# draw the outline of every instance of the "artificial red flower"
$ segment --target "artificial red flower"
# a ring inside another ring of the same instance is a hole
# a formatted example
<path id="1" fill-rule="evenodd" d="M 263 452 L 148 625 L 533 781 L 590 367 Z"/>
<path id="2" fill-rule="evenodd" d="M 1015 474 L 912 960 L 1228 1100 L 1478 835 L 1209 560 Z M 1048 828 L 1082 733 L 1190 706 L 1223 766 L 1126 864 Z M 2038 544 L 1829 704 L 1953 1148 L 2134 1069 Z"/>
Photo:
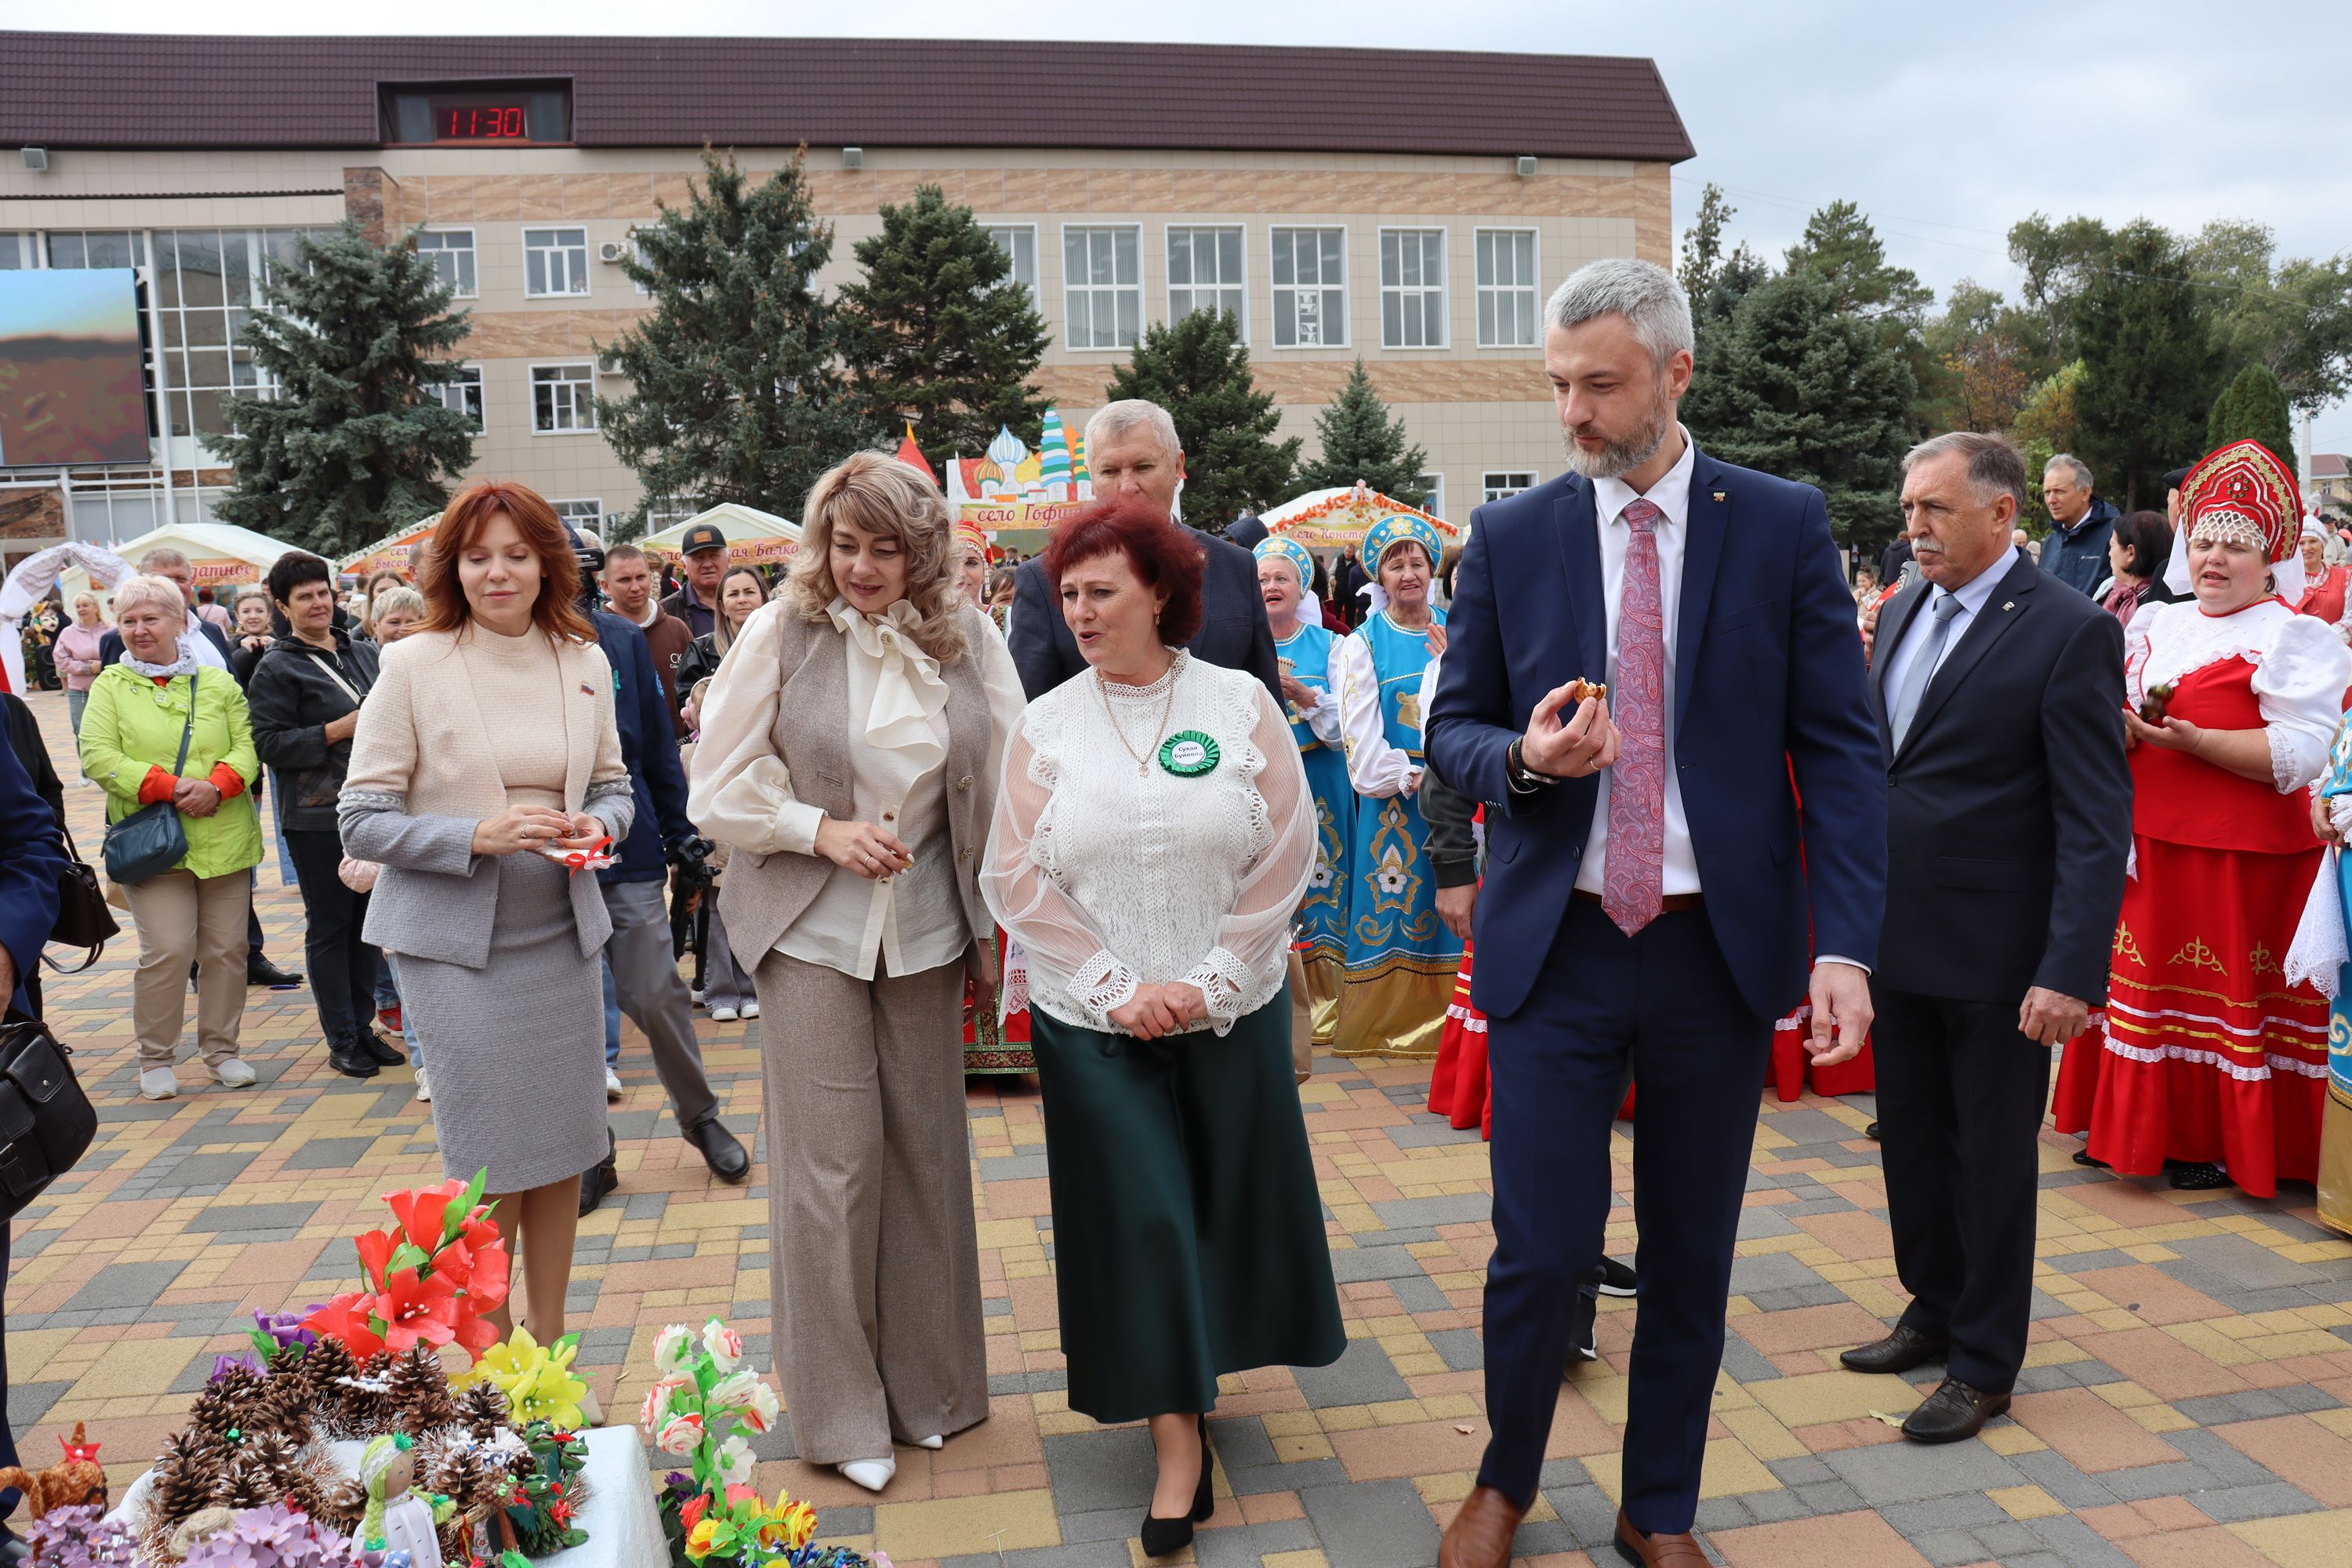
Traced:
<path id="1" fill-rule="evenodd" d="M 474 1299 L 468 1296 L 458 1298 L 458 1313 L 455 1325 L 455 1342 L 467 1351 L 478 1363 L 485 1353 L 503 1338 L 490 1321 L 474 1310 L 471 1304 Z"/>
<path id="2" fill-rule="evenodd" d="M 374 1315 L 386 1325 L 383 1335 L 385 1347 L 403 1355 L 421 1341 L 434 1346 L 450 1342 L 457 1335 L 458 1304 L 454 1282 L 443 1274 L 420 1275 L 414 1268 L 393 1273 L 374 1300 Z"/>
<path id="3" fill-rule="evenodd" d="M 702 1518 L 711 1500 L 708 1491 L 697 1494 L 684 1504 L 680 1510 L 680 1521 L 685 1531 L 690 1532 Z"/>
<path id="4" fill-rule="evenodd" d="M 509 1291 L 510 1258 L 504 1242 L 497 1239 L 495 1229 L 490 1230 L 491 1240 L 471 1252 L 461 1276 L 466 1295 L 482 1310 L 492 1310 L 507 1299 Z M 451 1251 L 465 1244 L 454 1242 Z"/>
<path id="5" fill-rule="evenodd" d="M 462 1194 L 466 1184 L 450 1181 L 435 1187 L 388 1194 L 383 1197 L 398 1220 L 406 1240 L 431 1257 L 441 1247 L 446 1210 L 451 1201 Z"/>
<path id="6" fill-rule="evenodd" d="M 398 1238 L 389 1232 L 375 1230 L 363 1233 L 354 1239 L 365 1285 L 373 1290 L 383 1289 L 385 1272 L 391 1256 L 398 1244 Z"/>
<path id="7" fill-rule="evenodd" d="M 309 1314 L 303 1326 L 342 1343 L 354 1358 L 363 1361 L 383 1348 L 385 1342 L 371 1321 L 375 1297 L 362 1290 L 338 1296 Z"/>

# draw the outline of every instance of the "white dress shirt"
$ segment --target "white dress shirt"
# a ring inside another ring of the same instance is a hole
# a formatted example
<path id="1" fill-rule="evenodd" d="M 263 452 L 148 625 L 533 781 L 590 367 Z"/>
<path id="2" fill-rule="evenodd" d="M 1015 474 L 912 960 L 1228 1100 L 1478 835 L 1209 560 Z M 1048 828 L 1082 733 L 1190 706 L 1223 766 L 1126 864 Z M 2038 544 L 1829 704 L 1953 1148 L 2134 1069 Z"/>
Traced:
<path id="1" fill-rule="evenodd" d="M 1622 513 L 1635 499 L 1647 499 L 1663 513 L 1652 525 L 1657 553 L 1664 661 L 1663 844 L 1663 893 L 1669 895 L 1698 893 L 1701 888 L 1675 764 L 1674 694 L 1682 568 L 1688 534 L 1689 498 L 1696 452 L 1685 429 L 1680 459 L 1643 497 L 1619 478 L 1594 480 L 1602 596 L 1606 614 L 1606 679 L 1613 687 L 1619 664 L 1619 626 L 1631 531 Z M 1576 889 L 1600 895 L 1605 881 L 1612 774 L 1606 768 L 1600 773 L 1592 824 L 1575 884 Z"/>
<path id="2" fill-rule="evenodd" d="M 1899 643 L 1890 652 L 1882 689 L 1890 719 L 1913 663 L 1934 632 L 1934 605 L 1939 598 L 1953 597 L 1959 601 L 1935 665 L 1929 669 L 1929 683 L 1960 642 L 1976 616 L 1997 589 L 2017 560 L 2018 551 L 2011 543 L 2002 555 L 1958 590 L 1932 587 L 1927 600 L 1913 615 Z"/>

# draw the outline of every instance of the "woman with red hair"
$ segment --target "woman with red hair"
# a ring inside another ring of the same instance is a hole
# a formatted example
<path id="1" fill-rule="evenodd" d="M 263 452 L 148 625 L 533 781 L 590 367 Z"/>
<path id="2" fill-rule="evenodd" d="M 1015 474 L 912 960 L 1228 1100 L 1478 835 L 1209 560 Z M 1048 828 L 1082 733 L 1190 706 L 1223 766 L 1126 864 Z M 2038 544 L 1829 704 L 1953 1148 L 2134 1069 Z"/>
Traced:
<path id="1" fill-rule="evenodd" d="M 1345 1347 L 1316 1183 L 1293 1076 L 1286 968 L 1291 926 L 1315 863 L 1315 806 L 1286 716 L 1255 676 L 1197 661 L 1183 647 L 1200 625 L 1202 547 L 1147 500 L 1100 500 L 1058 528 L 1044 566 L 1087 669 L 1031 702 L 1009 744 L 982 888 L 1000 924 L 1027 950 L 1034 1054 L 1044 1099 L 1068 1405 L 1107 1425 L 1149 1419 L 1159 1476 L 1140 1534 L 1146 1555 L 1178 1551 L 1213 1510 L 1206 1419 L 1222 1374 L 1266 1364 L 1328 1365 Z"/>
<path id="2" fill-rule="evenodd" d="M 404 1012 L 433 1062 L 433 1111 L 445 1176 L 463 1181 L 484 1170 L 500 1227 L 519 1238 L 530 1332 L 543 1343 L 562 1335 L 582 1173 L 606 1155 L 601 950 L 612 928 L 595 877 L 574 874 L 563 858 L 626 837 L 635 808 L 615 722 L 614 675 L 577 601 L 578 567 L 563 527 L 543 498 L 516 483 L 469 486 L 445 510 L 425 558 L 424 627 L 386 650 L 354 735 L 338 818 L 346 854 L 382 865 L 364 925 L 366 941 L 397 955 Z M 492 1317 L 503 1334 L 509 1323 L 503 1304 Z"/>

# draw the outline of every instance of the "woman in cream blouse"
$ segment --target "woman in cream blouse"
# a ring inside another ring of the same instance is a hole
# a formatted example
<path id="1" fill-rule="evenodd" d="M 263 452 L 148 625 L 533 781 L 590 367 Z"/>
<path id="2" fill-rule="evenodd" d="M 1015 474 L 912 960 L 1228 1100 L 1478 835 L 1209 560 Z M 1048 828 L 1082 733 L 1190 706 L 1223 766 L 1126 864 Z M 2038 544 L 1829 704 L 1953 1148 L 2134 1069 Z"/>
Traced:
<path id="1" fill-rule="evenodd" d="M 1179 1550 L 1213 1510 L 1206 1421 L 1221 1374 L 1267 1364 L 1327 1365 L 1345 1348 L 1318 1190 L 1292 1072 L 1290 1005 L 1285 984 L 1291 925 L 1315 864 L 1316 810 L 1286 717 L 1254 676 L 1201 663 L 1181 648 L 1201 621 L 1202 551 L 1186 531 L 1138 500 L 1101 500 L 1057 528 L 1045 566 L 1088 669 L 1031 703 L 1010 745 L 982 886 L 1001 925 L 1026 949 L 1034 1049 L 1045 1102 L 1061 1334 L 1070 1408 L 1108 1424 L 1150 1419 L 1158 1461 L 1158 1482 L 1139 1534 L 1147 1555 Z"/>
<path id="2" fill-rule="evenodd" d="M 968 966 L 991 984 L 976 874 L 1005 743 L 1024 695 L 1008 652 L 957 584 L 945 500 L 916 470 L 877 453 L 859 453 L 824 475 L 811 491 L 790 595 L 751 616 L 704 699 L 688 811 L 703 832 L 732 847 L 719 905 L 737 957 L 752 973 L 761 1005 L 769 1146 L 774 1345 L 800 1456 L 878 1491 L 895 1473 L 894 1441 L 930 1447 L 987 1415 L 988 1392 L 958 1035 Z"/>

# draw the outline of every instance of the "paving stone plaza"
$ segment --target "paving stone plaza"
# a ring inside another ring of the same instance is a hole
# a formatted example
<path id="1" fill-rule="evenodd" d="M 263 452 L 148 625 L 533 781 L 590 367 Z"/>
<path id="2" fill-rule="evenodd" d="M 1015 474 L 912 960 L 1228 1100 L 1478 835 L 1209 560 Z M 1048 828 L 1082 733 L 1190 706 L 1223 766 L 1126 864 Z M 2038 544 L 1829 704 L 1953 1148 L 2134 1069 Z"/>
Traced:
<path id="1" fill-rule="evenodd" d="M 1697 1528 L 1729 1568 L 1890 1568 L 1916 1564 L 2337 1568 L 2352 1561 L 2352 1245 L 2317 1225 L 2306 1189 L 2268 1202 L 2117 1181 L 2073 1163 L 2074 1141 L 2045 1134 L 2033 1342 L 2013 1411 L 1970 1442 L 1931 1450 L 1903 1442 L 1893 1425 L 1919 1397 L 1900 1380 L 1839 1371 L 1836 1352 L 1874 1336 L 1901 1305 L 1867 1098 L 1762 1105 Z M 330 1072 L 307 991 L 250 993 L 242 1039 L 261 1082 L 242 1093 L 205 1086 L 152 1105 L 136 1098 L 128 1013 L 136 945 L 127 931 L 89 974 L 50 978 L 48 1014 L 101 1112 L 100 1138 L 80 1167 L 16 1221 L 7 1300 L 9 1415 L 30 1464 L 55 1459 L 57 1436 L 86 1420 L 119 1494 L 176 1427 L 219 1352 L 242 1350 L 249 1311 L 319 1301 L 355 1279 L 352 1235 L 380 1221 L 379 1194 L 439 1177 L 431 1122 L 404 1068 L 362 1083 Z M 1485 1445 L 1478 1308 L 1490 1237 L 1486 1146 L 1422 1111 L 1427 1068 L 1324 1062 L 1303 1091 L 1350 1341 L 1335 1366 L 1229 1377 L 1213 1423 L 1219 1508 L 1192 1560 L 1283 1568 L 1427 1568 Z M 898 1477 L 880 1500 L 794 1459 L 786 1432 L 770 1437 L 758 1483 L 816 1503 L 824 1538 L 885 1549 L 900 1567 L 1106 1568 L 1142 1562 L 1131 1537 L 1152 1482 L 1150 1440 L 1141 1427 L 1103 1429 L 1068 1411 L 1062 1390 L 1044 1133 L 1034 1086 L 975 1087 L 968 1100 L 993 1395 L 991 1420 L 935 1453 L 901 1449 Z M 765 1367 L 771 1242 L 761 1143 L 748 1188 L 719 1186 L 675 1131 L 641 1036 L 625 1031 L 619 1193 L 583 1224 L 570 1305 L 584 1369 L 612 1418 L 626 1419 L 650 1381 L 648 1347 L 666 1322 L 728 1316 Z M 1548 1568 L 1617 1560 L 1609 1549 L 1634 1302 L 1604 1301 L 1595 1363 L 1570 1375 L 1553 1430 L 1542 1496 L 1518 1536 L 1520 1556 Z M 704 1023 L 701 1042 L 730 1125 L 750 1141 L 760 1122 L 756 1025 Z M 260 897 L 273 957 L 299 967 L 300 903 L 267 866 Z M 1631 1255 L 1631 1146 L 1620 1126 L 1611 1250 Z M 67 792 L 77 841 L 93 853 L 101 833 L 100 792 L 76 783 Z M 32 700 L 62 774 L 73 772 L 62 694 Z"/>

